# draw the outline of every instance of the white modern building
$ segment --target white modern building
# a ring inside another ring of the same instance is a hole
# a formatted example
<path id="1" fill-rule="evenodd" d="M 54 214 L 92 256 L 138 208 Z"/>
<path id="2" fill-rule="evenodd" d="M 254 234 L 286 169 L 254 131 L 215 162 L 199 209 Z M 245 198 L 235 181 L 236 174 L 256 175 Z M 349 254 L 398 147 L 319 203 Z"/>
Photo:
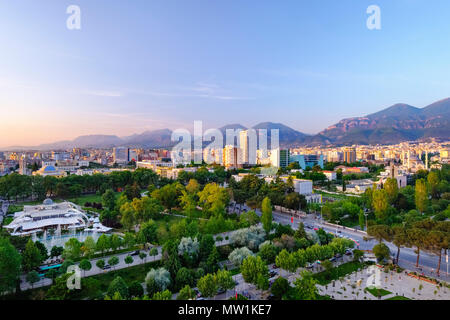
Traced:
<path id="1" fill-rule="evenodd" d="M 23 211 L 14 214 L 14 220 L 8 225 L 4 226 L 13 236 L 22 236 L 45 231 L 51 229 L 58 229 L 62 230 L 73 229 L 79 229 L 87 227 L 89 220 L 87 216 L 74 204 L 69 202 L 55 203 L 50 199 L 46 199 L 42 205 L 30 206 L 24 206 Z"/>

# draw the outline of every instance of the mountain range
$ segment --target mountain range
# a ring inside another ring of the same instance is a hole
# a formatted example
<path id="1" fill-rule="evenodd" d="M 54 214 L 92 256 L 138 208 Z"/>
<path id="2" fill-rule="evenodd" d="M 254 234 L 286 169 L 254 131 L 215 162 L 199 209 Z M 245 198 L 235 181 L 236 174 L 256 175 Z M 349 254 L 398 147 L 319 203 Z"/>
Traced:
<path id="1" fill-rule="evenodd" d="M 255 125 L 252 129 L 267 129 L 269 141 L 270 141 L 270 129 L 279 129 L 280 147 L 331 145 L 339 146 L 357 144 L 392 144 L 404 141 L 410 141 L 433 137 L 441 139 L 450 140 L 450 97 L 436 102 L 423 108 L 419 108 L 406 104 L 396 104 L 378 112 L 364 116 L 344 119 L 315 135 L 309 135 L 293 129 L 280 123 L 265 122 Z M 147 148 L 172 147 L 175 143 L 171 139 L 172 130 L 167 129 L 148 131 L 142 133 L 124 137 L 120 137 L 113 135 L 90 135 L 82 136 L 70 141 L 61 141 L 49 144 L 44 144 L 34 147 L 10 147 L 6 150 L 20 150 L 27 149 L 46 150 L 65 149 L 77 147 L 82 148 L 94 147 L 101 148 L 108 148 L 116 146 L 142 147 Z M 230 124 L 219 129 L 224 135 L 224 141 L 226 129 L 248 129 L 240 124 Z"/>

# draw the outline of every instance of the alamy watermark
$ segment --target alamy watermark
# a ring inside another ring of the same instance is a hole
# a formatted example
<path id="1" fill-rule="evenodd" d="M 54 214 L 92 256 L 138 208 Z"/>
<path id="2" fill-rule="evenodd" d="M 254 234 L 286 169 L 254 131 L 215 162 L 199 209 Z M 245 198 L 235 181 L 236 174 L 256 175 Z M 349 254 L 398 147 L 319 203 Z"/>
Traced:
<path id="1" fill-rule="evenodd" d="M 81 10 L 79 6 L 77 5 L 71 5 L 67 7 L 66 12 L 69 16 L 66 21 L 66 25 L 69 30 L 80 30 L 81 28 Z"/>
<path id="2" fill-rule="evenodd" d="M 368 29 L 371 30 L 381 30 L 381 10 L 379 6 L 377 5 L 371 5 L 367 8 L 366 13 L 370 15 L 367 19 L 366 24 Z"/>
<path id="3" fill-rule="evenodd" d="M 203 125 L 202 121 L 194 121 L 194 126 L 193 135 L 186 129 L 181 128 L 173 131 L 171 138 L 172 142 L 179 142 L 172 148 L 172 158 L 175 163 L 188 163 L 201 164 L 204 160 L 207 164 L 222 163 L 226 160 L 238 165 L 247 164 L 253 165 L 258 163 L 260 159 L 268 159 L 271 154 L 279 152 L 279 129 L 270 129 L 270 150 L 268 147 L 268 129 L 225 129 L 225 139 L 221 130 L 217 129 L 209 129 L 203 132 Z M 204 143 L 210 143 L 204 148 Z"/>

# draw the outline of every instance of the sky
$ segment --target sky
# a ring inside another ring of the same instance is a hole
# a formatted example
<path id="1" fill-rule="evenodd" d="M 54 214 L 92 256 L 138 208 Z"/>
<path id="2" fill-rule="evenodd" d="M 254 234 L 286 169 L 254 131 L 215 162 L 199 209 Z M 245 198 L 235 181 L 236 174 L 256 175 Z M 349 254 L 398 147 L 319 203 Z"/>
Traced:
<path id="1" fill-rule="evenodd" d="M 162 128 L 192 128 L 194 119 L 202 121 L 204 128 L 219 127 L 236 122 L 248 127 L 266 121 L 282 123 L 302 132 L 314 134 L 344 118 L 371 114 L 396 103 L 406 103 L 420 108 L 449 96 L 450 4 L 449 0 L 317 0 L 313 1 L 293 0 L 274 1 L 262 0 L 43 0 L 0 0 L 0 147 L 15 146 L 28 146 L 69 139 L 88 134 L 112 134 L 124 136 Z M 381 10 L 381 30 L 369 30 L 365 24 L 369 16 L 366 12 L 369 5 L 378 5 Z M 69 30 L 65 24 L 70 15 L 65 12 L 70 5 L 78 5 L 81 11 L 81 30 Z"/>

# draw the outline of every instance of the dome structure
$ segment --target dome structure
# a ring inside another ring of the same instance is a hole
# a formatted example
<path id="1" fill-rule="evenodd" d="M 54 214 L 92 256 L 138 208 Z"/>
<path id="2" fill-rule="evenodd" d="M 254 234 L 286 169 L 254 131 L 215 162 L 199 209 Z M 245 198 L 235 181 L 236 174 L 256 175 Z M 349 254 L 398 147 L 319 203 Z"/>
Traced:
<path id="1" fill-rule="evenodd" d="M 43 172 L 52 172 L 56 171 L 55 167 L 50 165 L 48 166 L 47 166 L 43 168 Z"/>
<path id="2" fill-rule="evenodd" d="M 49 198 L 48 198 L 44 200 L 43 203 L 45 205 L 52 205 L 53 204 L 53 200 Z"/>

